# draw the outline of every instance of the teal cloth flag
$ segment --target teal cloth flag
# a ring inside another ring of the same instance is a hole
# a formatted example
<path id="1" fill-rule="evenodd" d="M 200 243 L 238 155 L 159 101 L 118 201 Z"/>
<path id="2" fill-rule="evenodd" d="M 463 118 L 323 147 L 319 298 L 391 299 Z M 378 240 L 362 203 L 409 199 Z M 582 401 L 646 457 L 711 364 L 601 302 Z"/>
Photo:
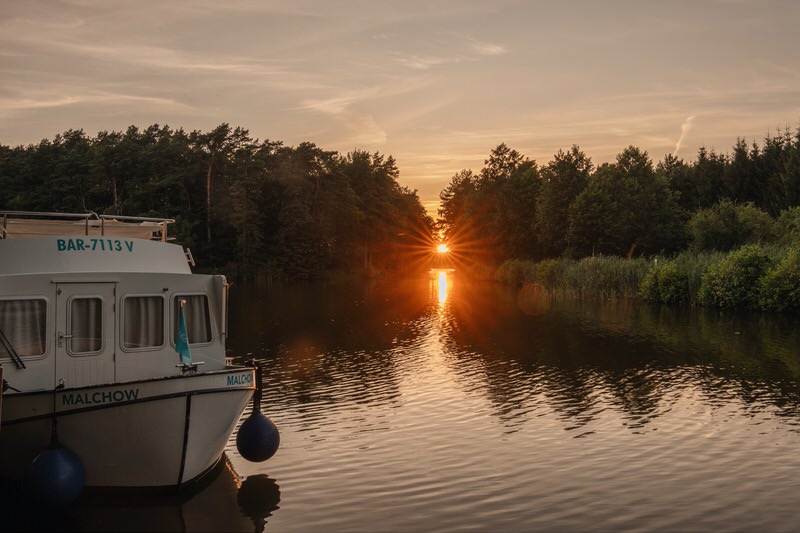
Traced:
<path id="1" fill-rule="evenodd" d="M 188 336 L 186 326 L 183 306 L 183 302 L 181 302 L 179 313 L 179 324 L 178 333 L 176 341 L 176 350 L 180 355 L 181 364 L 187 365 L 191 364 L 192 360 L 188 340 Z"/>

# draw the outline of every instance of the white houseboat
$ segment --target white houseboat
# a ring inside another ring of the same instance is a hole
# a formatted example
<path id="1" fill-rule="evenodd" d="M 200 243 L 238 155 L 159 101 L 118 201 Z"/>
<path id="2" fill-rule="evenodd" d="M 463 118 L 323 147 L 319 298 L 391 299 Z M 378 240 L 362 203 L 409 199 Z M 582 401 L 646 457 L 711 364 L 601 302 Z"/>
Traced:
<path id="1" fill-rule="evenodd" d="M 257 385 L 255 368 L 232 365 L 226 355 L 228 281 L 224 276 L 192 274 L 193 259 L 187 249 L 167 241 L 168 219 L 77 214 L 0 212 L 0 360 L 3 370 L 2 414 L 0 418 L 0 478 L 23 480 L 36 458 L 56 442 L 81 460 L 86 486 L 111 487 L 180 487 L 210 471 L 218 461 Z"/>

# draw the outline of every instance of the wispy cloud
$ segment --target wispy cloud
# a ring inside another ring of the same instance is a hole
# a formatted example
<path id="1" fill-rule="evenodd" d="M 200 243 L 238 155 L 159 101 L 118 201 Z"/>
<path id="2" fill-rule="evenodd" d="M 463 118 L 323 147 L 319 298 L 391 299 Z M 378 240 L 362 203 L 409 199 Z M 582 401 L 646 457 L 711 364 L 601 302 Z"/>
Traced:
<path id="1" fill-rule="evenodd" d="M 413 54 L 399 53 L 395 54 L 395 61 L 406 67 L 418 70 L 426 70 L 439 65 L 454 64 L 482 59 L 488 56 L 495 56 L 505 54 L 509 52 L 507 48 L 500 44 L 478 40 L 473 37 L 450 32 L 447 36 L 449 42 L 439 44 L 438 48 L 450 51 L 433 54 Z"/>
<path id="2" fill-rule="evenodd" d="M 150 121 L 206 130 L 223 121 L 249 128 L 257 135 L 293 142 L 312 141 L 329 150 L 374 149 L 396 156 L 405 182 L 422 184 L 434 199 L 437 187 L 462 168 L 479 169 L 492 148 L 502 142 L 543 163 L 558 150 L 577 144 L 597 163 L 610 161 L 630 143 L 646 150 L 656 159 L 671 152 L 685 157 L 702 145 L 726 149 L 740 136 L 754 138 L 800 116 L 800 74 L 792 25 L 800 13 L 800 2 L 774 2 L 756 18 L 752 2 L 697 2 L 697 10 L 632 10 L 622 1 L 607 5 L 584 0 L 578 13 L 547 2 L 465 2 L 457 0 L 381 3 L 311 0 L 199 0 L 175 2 L 102 2 L 94 0 L 0 2 L 0 143 L 26 142 L 72 127 L 102 130 Z M 713 16 L 721 23 L 712 31 L 698 22 Z"/>
<path id="3" fill-rule="evenodd" d="M 676 144 L 675 149 L 672 155 L 677 156 L 693 126 L 693 122 L 696 116 L 688 116 L 681 126 L 681 134 Z"/>
<path id="4" fill-rule="evenodd" d="M 498 44 L 486 42 L 482 42 L 471 38 L 472 43 L 471 45 L 472 49 L 480 55 L 489 56 L 499 55 L 508 53 L 508 49 L 505 46 Z"/>
<path id="5" fill-rule="evenodd" d="M 85 91 L 78 88 L 66 93 L 60 92 L 34 92 L 21 97 L 7 96 L 0 98 L 0 116 L 8 115 L 17 112 L 32 111 L 90 104 L 108 106 L 144 105 L 152 107 L 160 107 L 174 111 L 181 109 L 186 110 L 191 107 L 173 99 L 132 94 L 117 93 L 101 91 Z"/>
<path id="6" fill-rule="evenodd" d="M 373 97 L 380 92 L 380 88 L 375 86 L 353 90 L 341 90 L 337 95 L 321 99 L 306 99 L 301 102 L 301 108 L 308 110 L 321 112 L 333 115 L 341 114 L 347 110 L 352 104 L 360 102 Z"/>
<path id="7" fill-rule="evenodd" d="M 448 63 L 456 63 L 461 60 L 458 58 L 452 58 L 428 56 L 406 55 L 398 55 L 395 59 L 396 62 L 401 65 L 416 70 L 426 70 L 436 66 Z"/>
<path id="8" fill-rule="evenodd" d="M 345 123 L 351 135 L 347 137 L 353 148 L 360 146 L 371 146 L 382 145 L 387 142 L 388 135 L 386 130 L 379 125 L 373 115 L 365 113 L 351 113 L 345 116 Z"/>

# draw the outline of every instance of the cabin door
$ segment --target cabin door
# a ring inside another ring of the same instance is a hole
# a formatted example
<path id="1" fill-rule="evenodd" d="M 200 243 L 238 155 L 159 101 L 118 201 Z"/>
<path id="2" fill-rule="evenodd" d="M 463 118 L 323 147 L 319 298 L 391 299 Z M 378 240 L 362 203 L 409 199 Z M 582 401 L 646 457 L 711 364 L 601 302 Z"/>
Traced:
<path id="1" fill-rule="evenodd" d="M 58 283 L 56 291 L 56 366 L 55 387 L 62 385 L 69 388 L 109 383 L 113 383 L 115 376 L 115 287 L 115 283 Z"/>

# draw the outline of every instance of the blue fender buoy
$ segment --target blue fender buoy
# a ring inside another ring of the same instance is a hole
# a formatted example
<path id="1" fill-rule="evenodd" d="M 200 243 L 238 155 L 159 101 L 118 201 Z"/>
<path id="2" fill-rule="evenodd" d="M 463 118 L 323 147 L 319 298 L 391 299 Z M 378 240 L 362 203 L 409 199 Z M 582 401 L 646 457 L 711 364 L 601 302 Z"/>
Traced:
<path id="1" fill-rule="evenodd" d="M 260 365 L 256 364 L 256 389 L 253 399 L 253 408 L 252 412 L 239 428 L 236 439 L 237 450 L 244 459 L 253 462 L 262 462 L 272 457 L 276 452 L 280 443 L 280 434 L 275 424 L 260 412 L 260 406 L 262 386 Z"/>
<path id="2" fill-rule="evenodd" d="M 38 455 L 31 464 L 26 474 L 25 485 L 37 500 L 49 507 L 54 508 L 64 507 L 75 501 L 82 491 L 85 483 L 85 471 L 83 463 L 75 453 L 55 442 L 49 448 Z"/>
<path id="3" fill-rule="evenodd" d="M 239 429 L 236 440 L 237 449 L 243 458 L 252 462 L 262 462 L 272 457 L 276 452 L 279 446 L 280 436 L 277 428 L 274 423 L 260 412 L 254 411 L 242 424 Z"/>

